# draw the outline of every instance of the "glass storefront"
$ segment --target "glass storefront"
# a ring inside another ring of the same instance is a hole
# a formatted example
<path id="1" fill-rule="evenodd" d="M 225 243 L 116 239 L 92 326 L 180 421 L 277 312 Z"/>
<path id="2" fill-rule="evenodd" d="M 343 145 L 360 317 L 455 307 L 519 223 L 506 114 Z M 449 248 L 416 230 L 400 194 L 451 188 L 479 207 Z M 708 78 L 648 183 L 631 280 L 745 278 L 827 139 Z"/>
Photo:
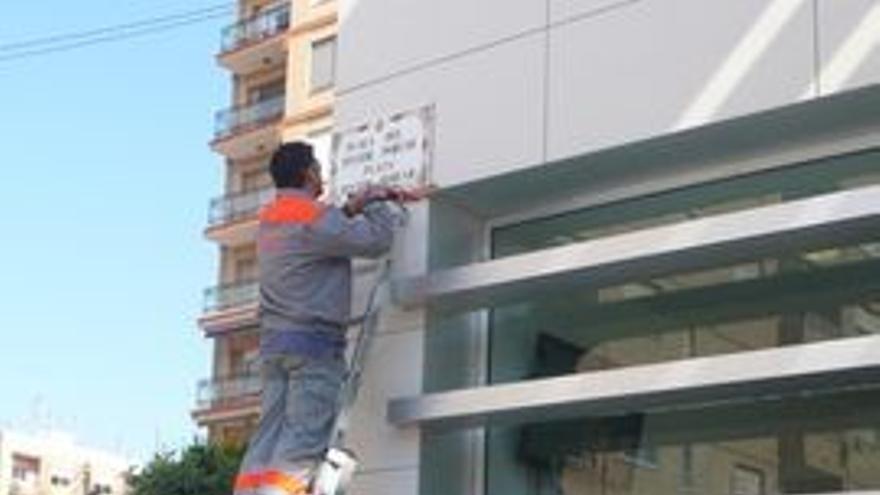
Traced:
<path id="1" fill-rule="evenodd" d="M 491 309 L 489 320 L 488 381 L 493 384 L 748 351 L 880 333 L 880 235 L 859 243 L 803 250 L 699 271 L 633 281 L 619 286 L 542 293 L 529 300 Z M 880 394 L 875 390 L 839 390 L 806 396 L 747 398 L 737 404 L 710 405 L 685 411 L 648 412 L 621 417 L 583 418 L 579 420 L 490 429 L 486 437 L 486 494 L 561 495 L 699 494 L 750 495 L 841 492 L 880 488 Z M 492 256 L 501 257 L 684 220 L 808 197 L 880 182 L 880 153 L 863 153 L 575 212 L 494 229 L 492 239 Z"/>
<path id="2" fill-rule="evenodd" d="M 832 493 L 880 489 L 880 394 L 878 390 L 852 390 L 819 396 L 784 398 L 687 411 L 605 418 L 589 418 L 490 431 L 488 438 L 487 494 L 524 495 L 755 495 Z"/>
<path id="3" fill-rule="evenodd" d="M 490 369 L 492 383 L 516 382 L 532 378 L 648 364 L 880 333 L 880 243 L 868 243 L 802 253 L 774 259 L 762 259 L 720 268 L 659 278 L 594 290 L 547 294 L 526 302 L 493 309 L 491 321 Z"/>
<path id="4" fill-rule="evenodd" d="M 494 309 L 491 320 L 489 369 L 491 383 L 519 382 L 531 379 L 723 354 L 880 333 L 880 243 L 863 244 L 804 253 L 581 293 L 552 294 L 518 305 Z M 781 397 L 756 403 L 753 398 L 721 408 L 708 406 L 687 412 L 637 415 L 491 429 L 487 437 L 487 493 L 536 495 L 575 494 L 757 494 L 822 493 L 880 487 L 880 390 L 843 391 L 818 397 Z"/>

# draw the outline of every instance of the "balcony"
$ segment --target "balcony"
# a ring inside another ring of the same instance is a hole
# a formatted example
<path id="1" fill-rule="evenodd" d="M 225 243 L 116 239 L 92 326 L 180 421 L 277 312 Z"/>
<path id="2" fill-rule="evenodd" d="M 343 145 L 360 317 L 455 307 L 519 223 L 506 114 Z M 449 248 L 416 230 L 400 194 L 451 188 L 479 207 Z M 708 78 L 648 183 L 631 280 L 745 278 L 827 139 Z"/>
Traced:
<path id="1" fill-rule="evenodd" d="M 209 288 L 205 290 L 204 298 L 204 314 L 199 320 L 199 325 L 209 337 L 233 331 L 258 323 L 257 306 L 259 290 L 259 283 L 255 280 L 246 280 L 233 283 Z"/>
<path id="2" fill-rule="evenodd" d="M 241 192 L 212 199 L 210 205 L 209 210 L 208 221 L 209 227 L 214 227 L 238 221 L 245 218 L 255 216 L 263 205 L 270 201 L 274 196 L 274 188 L 265 188 L 263 189 Z"/>
<path id="3" fill-rule="evenodd" d="M 256 302 L 258 297 L 259 289 L 259 283 L 255 280 L 248 280 L 209 288 L 205 292 L 205 298 L 204 309 L 206 313 L 222 311 Z"/>
<path id="4" fill-rule="evenodd" d="M 253 72 L 263 67 L 284 63 L 286 51 L 286 45 L 283 33 L 287 32 L 291 24 L 291 10 L 289 2 L 284 2 L 268 8 L 253 16 L 238 22 L 223 29 L 221 37 L 221 49 L 218 58 L 221 65 L 234 72 L 240 74 Z"/>
<path id="5" fill-rule="evenodd" d="M 224 245 L 239 245 L 254 240 L 256 223 L 248 220 L 255 220 L 261 207 L 274 198 L 274 188 L 265 188 L 218 197 L 211 200 L 208 215 L 208 226 L 205 232 L 207 238 Z"/>
<path id="6" fill-rule="evenodd" d="M 222 140 L 227 139 L 237 134 L 246 132 L 266 125 L 280 119 L 283 115 L 285 107 L 285 98 L 283 94 L 275 97 L 236 107 L 219 111 L 215 117 L 215 140 Z"/>
<path id="7" fill-rule="evenodd" d="M 278 145 L 280 141 L 280 131 L 275 124 L 281 121 L 285 111 L 285 95 L 281 95 L 251 103 L 219 111 L 215 116 L 215 131 L 212 146 L 214 150 L 232 159 L 240 159 L 264 153 Z"/>
<path id="8" fill-rule="evenodd" d="M 227 53 L 262 41 L 275 36 L 287 30 L 290 25 L 290 5 L 287 1 L 268 8 L 254 16 L 240 21 L 223 29 L 221 43 L 221 53 Z"/>
<path id="9" fill-rule="evenodd" d="M 258 403 L 262 386 L 260 374 L 250 373 L 201 380 L 197 386 L 196 408 L 192 415 L 201 422 L 213 419 L 221 419 L 217 416 L 227 416 L 249 412 L 249 408 L 253 410 Z"/>

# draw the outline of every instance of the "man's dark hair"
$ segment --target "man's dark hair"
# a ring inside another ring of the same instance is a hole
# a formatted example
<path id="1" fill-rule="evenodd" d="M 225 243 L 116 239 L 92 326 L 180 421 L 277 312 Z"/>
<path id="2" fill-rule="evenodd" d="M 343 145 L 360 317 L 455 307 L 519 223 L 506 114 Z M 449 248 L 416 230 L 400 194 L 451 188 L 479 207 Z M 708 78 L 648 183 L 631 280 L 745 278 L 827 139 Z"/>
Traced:
<path id="1" fill-rule="evenodd" d="M 312 146 L 302 141 L 283 143 L 273 154 L 270 165 L 270 173 L 276 188 L 300 188 L 304 185 L 307 170 L 315 163 Z"/>

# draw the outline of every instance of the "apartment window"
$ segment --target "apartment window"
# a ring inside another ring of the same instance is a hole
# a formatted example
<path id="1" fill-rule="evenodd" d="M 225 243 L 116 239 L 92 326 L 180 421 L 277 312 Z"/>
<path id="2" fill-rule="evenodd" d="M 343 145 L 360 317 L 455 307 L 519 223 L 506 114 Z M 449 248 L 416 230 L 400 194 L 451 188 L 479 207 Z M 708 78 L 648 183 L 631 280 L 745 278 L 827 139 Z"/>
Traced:
<path id="1" fill-rule="evenodd" d="M 212 438 L 221 438 L 226 445 L 246 445 L 256 426 L 244 423 L 235 423 L 233 424 L 220 426 L 215 435 L 212 435 Z"/>
<path id="2" fill-rule="evenodd" d="M 252 329 L 245 329 L 244 331 L 231 335 L 227 341 L 229 356 L 229 373 L 234 375 L 256 370 L 255 365 L 258 361 L 259 343 L 259 331 Z"/>
<path id="3" fill-rule="evenodd" d="M 105 484 L 94 484 L 88 495 L 105 495 L 113 493 L 112 486 Z"/>
<path id="4" fill-rule="evenodd" d="M 35 483 L 39 477 L 40 467 L 40 462 L 38 458 L 17 454 L 13 454 L 12 459 L 12 479 L 20 483 L 27 484 L 31 484 Z"/>
<path id="5" fill-rule="evenodd" d="M 241 192 L 251 192 L 260 190 L 272 186 L 271 178 L 268 172 L 264 167 L 256 169 L 244 171 L 241 175 Z"/>
<path id="6" fill-rule="evenodd" d="M 253 104 L 283 96 L 286 90 L 286 83 L 284 79 L 281 79 L 273 82 L 253 87 L 248 90 L 247 94 L 249 103 Z"/>
<path id="7" fill-rule="evenodd" d="M 335 81 L 336 36 L 333 36 L 314 41 L 311 47 L 311 75 L 310 88 L 313 93 L 328 89 L 332 87 Z"/>
<path id="8" fill-rule="evenodd" d="M 58 475 L 53 475 L 50 480 L 51 484 L 55 486 L 60 486 L 65 487 L 70 485 L 71 481 L 70 477 L 66 476 Z"/>
<path id="9" fill-rule="evenodd" d="M 237 281 L 245 281 L 256 280 L 258 268 L 256 249 L 255 245 L 248 245 L 242 247 L 236 248 L 234 252 L 234 279 Z"/>
<path id="10" fill-rule="evenodd" d="M 255 258 L 250 258 L 248 259 L 242 259 L 236 260 L 235 267 L 235 273 L 236 271 L 235 279 L 240 281 L 253 280 L 257 277 L 257 262 Z"/>

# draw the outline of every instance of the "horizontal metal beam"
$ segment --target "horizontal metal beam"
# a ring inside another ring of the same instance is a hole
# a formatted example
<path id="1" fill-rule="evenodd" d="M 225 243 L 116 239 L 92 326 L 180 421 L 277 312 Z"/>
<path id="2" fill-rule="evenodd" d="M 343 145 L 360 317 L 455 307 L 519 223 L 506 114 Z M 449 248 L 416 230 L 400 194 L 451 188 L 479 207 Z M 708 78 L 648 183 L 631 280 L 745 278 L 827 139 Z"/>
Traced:
<path id="1" fill-rule="evenodd" d="M 464 266 L 394 282 L 394 299 L 405 308 L 424 304 L 438 309 L 459 311 L 486 307 L 523 298 L 551 289 L 557 290 L 573 287 L 603 286 L 664 275 L 678 271 L 699 269 L 721 263 L 734 262 L 806 248 L 817 248 L 876 236 L 880 225 L 880 186 L 871 186 L 816 197 L 661 226 Z"/>
<path id="2" fill-rule="evenodd" d="M 831 390 L 847 387 L 880 384 L 880 336 L 867 336 L 739 353 L 603 371 L 582 373 L 553 378 L 474 388 L 392 400 L 387 411 L 389 421 L 399 426 L 416 425 L 428 428 L 456 428 L 527 423 L 590 416 L 613 416 L 633 413 L 685 409 L 710 404 Z"/>

